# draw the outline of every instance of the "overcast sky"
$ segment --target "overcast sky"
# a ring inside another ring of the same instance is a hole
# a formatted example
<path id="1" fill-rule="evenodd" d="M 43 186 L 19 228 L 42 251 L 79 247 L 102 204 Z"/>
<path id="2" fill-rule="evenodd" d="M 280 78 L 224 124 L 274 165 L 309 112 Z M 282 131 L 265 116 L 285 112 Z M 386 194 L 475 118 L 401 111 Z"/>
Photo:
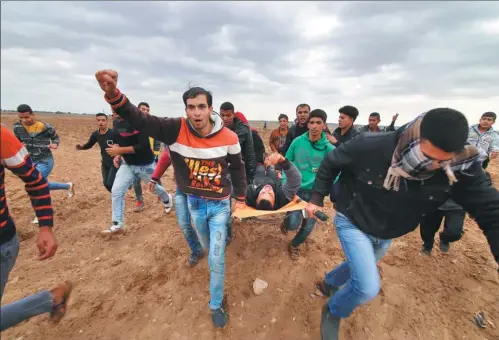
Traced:
<path id="1" fill-rule="evenodd" d="M 328 112 L 328 122 L 336 122 L 339 108 L 344 105 L 355 105 L 361 113 L 357 123 L 367 122 L 369 112 L 380 111 L 383 123 L 388 123 L 394 113 L 400 112 L 399 123 L 403 123 L 428 109 L 444 106 L 461 110 L 473 124 L 484 111 L 499 111 L 499 2 L 275 2 L 70 2 L 1 2 L 1 108 L 15 109 L 19 103 L 27 103 L 35 110 L 65 111 L 93 113 L 109 109 L 94 78 L 95 70 L 110 68 L 119 71 L 119 88 L 135 103 L 146 101 L 150 103 L 152 113 L 161 116 L 179 116 L 185 114 L 181 96 L 190 84 L 204 87 L 213 93 L 215 110 L 225 101 L 230 101 L 250 119 L 276 120 L 279 113 L 286 113 L 294 117 L 296 104 L 304 102 Z"/>

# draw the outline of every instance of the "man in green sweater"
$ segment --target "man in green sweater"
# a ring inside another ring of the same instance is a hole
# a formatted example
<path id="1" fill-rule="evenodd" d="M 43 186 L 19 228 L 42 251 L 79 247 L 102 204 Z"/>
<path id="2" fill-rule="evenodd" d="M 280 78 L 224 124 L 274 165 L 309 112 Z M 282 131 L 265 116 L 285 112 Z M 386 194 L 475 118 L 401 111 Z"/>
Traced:
<path id="1" fill-rule="evenodd" d="M 299 190 L 297 194 L 301 199 L 308 202 L 311 198 L 311 194 L 317 171 L 324 157 L 335 148 L 328 140 L 324 130 L 326 125 L 327 117 L 326 112 L 320 109 L 315 109 L 310 113 L 308 121 L 308 132 L 305 133 L 293 140 L 286 154 L 286 159 L 294 163 L 302 175 L 302 182 Z M 314 218 L 303 218 L 301 211 L 287 213 L 281 228 L 282 233 L 286 235 L 289 230 L 297 230 L 301 223 L 300 229 L 289 245 L 289 252 L 290 256 L 293 260 L 297 260 L 300 256 L 299 245 L 305 241 L 314 228 L 316 221 Z"/>

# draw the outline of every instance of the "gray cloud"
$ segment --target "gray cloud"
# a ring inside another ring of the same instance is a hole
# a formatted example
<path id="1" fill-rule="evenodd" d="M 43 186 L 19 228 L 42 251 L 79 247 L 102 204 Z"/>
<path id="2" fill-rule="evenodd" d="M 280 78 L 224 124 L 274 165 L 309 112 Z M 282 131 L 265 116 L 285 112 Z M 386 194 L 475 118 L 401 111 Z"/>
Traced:
<path id="1" fill-rule="evenodd" d="M 437 106 L 451 106 L 464 111 L 473 121 L 484 110 L 498 110 L 499 78 L 499 4 L 494 2 L 289 2 L 264 3 L 234 2 L 1 2 L 2 107 L 12 109 L 24 101 L 39 109 L 79 112 L 96 112 L 106 106 L 93 76 L 95 70 L 112 67 L 120 72 L 120 87 L 134 102 L 147 100 L 157 115 L 183 115 L 181 95 L 189 83 L 205 87 L 214 93 L 215 106 L 229 99 L 251 119 L 269 119 L 281 112 L 292 114 L 297 102 L 306 102 L 330 112 L 330 121 L 335 121 L 337 108 L 348 103 L 359 107 L 362 120 L 372 111 L 379 111 L 390 117 L 393 112 L 401 112 L 401 122 L 405 122 L 424 110 Z"/>

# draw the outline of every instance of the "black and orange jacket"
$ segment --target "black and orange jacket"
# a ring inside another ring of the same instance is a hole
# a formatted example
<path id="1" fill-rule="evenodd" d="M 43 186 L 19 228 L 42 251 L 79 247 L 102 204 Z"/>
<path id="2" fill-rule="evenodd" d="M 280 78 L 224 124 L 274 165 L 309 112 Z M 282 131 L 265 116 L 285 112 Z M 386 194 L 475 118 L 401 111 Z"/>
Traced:
<path id="1" fill-rule="evenodd" d="M 5 188 L 5 169 L 8 169 L 19 177 L 24 181 L 26 191 L 29 196 L 39 222 L 39 227 L 49 227 L 53 226 L 53 212 L 50 193 L 46 179 L 41 174 L 34 166 L 27 150 L 9 129 L 2 125 L 1 130 L 0 163 L 0 245 L 5 243 L 12 239 L 16 232 L 14 221 L 10 214 L 6 199 Z"/>
<path id="2" fill-rule="evenodd" d="M 245 201 L 246 183 L 245 165 L 241 157 L 241 148 L 236 134 L 223 126 L 222 118 L 214 113 L 211 118 L 214 123 L 213 131 L 205 137 L 198 134 L 186 118 L 162 118 L 151 115 L 145 115 L 120 92 L 115 98 L 105 98 L 118 115 L 130 123 L 132 127 L 153 138 L 163 142 L 169 146 L 171 159 L 174 170 L 175 181 L 179 190 L 187 194 L 210 199 L 224 199 L 230 197 L 232 188 L 227 176 L 230 172 L 236 200 Z"/>

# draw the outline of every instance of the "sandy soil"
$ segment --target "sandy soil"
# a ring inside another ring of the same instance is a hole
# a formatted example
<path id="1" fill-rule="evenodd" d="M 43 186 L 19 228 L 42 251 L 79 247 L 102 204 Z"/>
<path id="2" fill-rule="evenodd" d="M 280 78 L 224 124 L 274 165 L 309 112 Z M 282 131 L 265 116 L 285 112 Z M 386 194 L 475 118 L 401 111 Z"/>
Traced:
<path id="1" fill-rule="evenodd" d="M 56 126 L 61 139 L 61 147 L 55 153 L 56 165 L 50 179 L 76 182 L 76 196 L 71 200 L 62 192 L 53 192 L 56 228 L 55 232 L 60 243 L 59 251 L 53 259 L 45 262 L 37 262 L 35 243 L 36 227 L 31 224 L 33 213 L 21 181 L 9 173 L 6 178 L 8 201 L 22 239 L 20 255 L 10 276 L 3 302 L 8 303 L 53 285 L 64 279 L 72 279 L 75 285 L 68 315 L 57 327 L 49 325 L 47 316 L 37 317 L 3 333 L 2 340 L 98 339 L 107 340 L 183 339 L 290 340 L 320 339 L 320 311 L 325 299 L 314 295 L 313 282 L 344 259 L 341 248 L 331 224 L 318 225 L 303 248 L 303 257 L 297 262 L 291 262 L 285 249 L 293 235 L 283 236 L 277 229 L 283 216 L 235 224 L 236 240 L 227 248 L 226 289 L 231 320 L 224 331 L 213 329 L 208 311 L 208 286 L 209 274 L 206 260 L 192 270 L 184 265 L 189 250 L 176 224 L 174 212 L 166 217 L 153 194 L 146 194 L 147 209 L 139 213 L 132 212 L 133 196 L 130 190 L 127 199 L 127 222 L 131 228 L 128 234 L 110 241 L 101 240 L 99 232 L 110 224 L 110 196 L 101 183 L 99 151 L 97 145 L 90 151 L 74 152 L 74 144 L 85 142 L 94 128 L 94 116 L 47 115 L 41 117 Z M 432 257 L 421 257 L 420 252 L 421 242 L 418 231 L 396 240 L 379 266 L 383 277 L 381 294 L 373 301 L 359 309 L 342 324 L 341 335 L 342 340 L 499 339 L 499 275 L 485 238 L 474 222 L 467 220 L 463 240 L 453 245 L 450 255 L 443 255 L 436 249 Z M 473 314 L 481 309 L 493 324 L 486 329 L 479 329 L 472 321 Z M 255 296 L 250 286 L 255 278 L 266 280 L 270 285 L 263 295 Z M 172 173 L 170 169 L 163 180 L 168 190 L 173 190 Z M 499 166 L 493 163 L 491 169 L 495 182 L 499 184 Z M 11 127 L 16 116 L 2 115 L 2 122 Z M 262 131 L 266 141 L 270 131 Z"/>

